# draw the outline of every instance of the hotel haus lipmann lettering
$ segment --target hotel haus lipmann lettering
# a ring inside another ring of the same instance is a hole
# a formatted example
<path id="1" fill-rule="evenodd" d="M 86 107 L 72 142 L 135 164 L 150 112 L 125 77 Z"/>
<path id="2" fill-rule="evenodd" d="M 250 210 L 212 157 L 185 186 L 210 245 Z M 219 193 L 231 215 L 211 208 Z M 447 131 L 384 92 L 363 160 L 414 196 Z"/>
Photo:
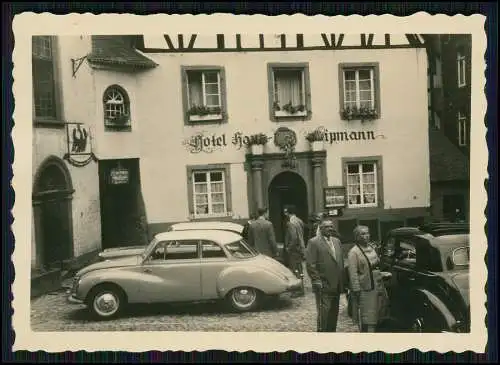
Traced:
<path id="1" fill-rule="evenodd" d="M 241 132 L 235 132 L 232 136 L 228 137 L 226 133 L 218 134 L 210 134 L 203 132 L 199 132 L 185 140 L 183 143 L 189 150 L 192 153 L 209 152 L 226 147 L 231 144 L 237 148 L 238 150 L 249 145 L 250 136 L 246 135 Z M 383 134 L 378 134 L 374 131 L 328 131 L 327 129 L 323 129 L 324 133 L 324 141 L 330 144 L 342 142 L 359 141 L 365 141 L 374 140 L 378 138 L 385 138 Z M 268 141 L 273 138 L 268 136 Z"/>

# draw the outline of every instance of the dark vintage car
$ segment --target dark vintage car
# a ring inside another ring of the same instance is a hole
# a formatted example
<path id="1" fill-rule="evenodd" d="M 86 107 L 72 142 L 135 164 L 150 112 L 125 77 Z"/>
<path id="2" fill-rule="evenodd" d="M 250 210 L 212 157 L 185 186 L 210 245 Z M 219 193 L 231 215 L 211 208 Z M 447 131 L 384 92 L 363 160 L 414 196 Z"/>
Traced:
<path id="1" fill-rule="evenodd" d="M 390 319 L 385 323 L 390 323 L 392 329 L 415 332 L 470 332 L 469 271 L 469 241 L 468 226 L 464 225 L 442 224 L 422 227 L 417 229 L 406 227 L 396 229 L 390 232 L 382 244 L 380 252 L 383 270 L 391 273 L 392 277 L 387 281 L 386 285 L 390 300 Z"/>

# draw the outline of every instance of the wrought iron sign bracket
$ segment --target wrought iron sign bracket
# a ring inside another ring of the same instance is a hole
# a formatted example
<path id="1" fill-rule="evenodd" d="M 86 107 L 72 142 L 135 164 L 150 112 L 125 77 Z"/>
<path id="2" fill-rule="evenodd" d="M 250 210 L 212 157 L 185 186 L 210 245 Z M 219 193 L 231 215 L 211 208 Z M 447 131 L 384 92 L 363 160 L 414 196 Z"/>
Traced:
<path id="1" fill-rule="evenodd" d="M 77 73 L 83 62 L 87 57 L 87 55 L 77 59 L 71 59 L 72 65 L 72 74 L 73 78 L 75 78 Z"/>
<path id="2" fill-rule="evenodd" d="M 69 153 L 66 153 L 63 157 L 63 159 L 68 161 L 72 166 L 79 167 L 83 167 L 87 165 L 91 162 L 93 161 L 96 162 L 98 161 L 97 157 L 93 152 L 89 154 L 87 159 L 83 161 L 79 161 L 72 159 Z"/>

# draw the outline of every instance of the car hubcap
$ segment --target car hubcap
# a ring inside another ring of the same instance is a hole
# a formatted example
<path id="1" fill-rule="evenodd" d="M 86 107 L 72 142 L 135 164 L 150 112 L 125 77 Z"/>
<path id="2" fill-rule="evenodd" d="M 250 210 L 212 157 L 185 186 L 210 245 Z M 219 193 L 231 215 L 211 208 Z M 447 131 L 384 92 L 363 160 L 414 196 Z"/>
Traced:
<path id="1" fill-rule="evenodd" d="M 423 330 L 423 322 L 422 318 L 418 318 L 414 320 L 412 324 L 412 328 L 413 332 L 422 332 Z"/>
<path id="2" fill-rule="evenodd" d="M 256 298 L 256 294 L 255 290 L 248 288 L 241 288 L 233 291 L 233 301 L 240 307 L 245 308 L 251 306 L 254 302 Z"/>
<path id="3" fill-rule="evenodd" d="M 119 300 L 114 294 L 110 293 L 100 293 L 94 300 L 94 307 L 97 313 L 102 316 L 108 316 L 113 314 L 117 311 L 119 304 Z"/>

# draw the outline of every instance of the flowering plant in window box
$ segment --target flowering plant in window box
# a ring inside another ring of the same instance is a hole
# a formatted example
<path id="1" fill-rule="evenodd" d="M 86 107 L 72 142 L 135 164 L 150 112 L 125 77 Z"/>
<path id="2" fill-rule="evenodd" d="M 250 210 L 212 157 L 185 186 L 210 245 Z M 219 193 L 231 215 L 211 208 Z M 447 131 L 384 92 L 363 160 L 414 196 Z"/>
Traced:
<path id="1" fill-rule="evenodd" d="M 378 113 L 376 109 L 368 107 L 363 107 L 357 108 L 356 106 L 352 107 L 346 106 L 342 111 L 342 115 L 343 119 L 348 120 L 359 120 L 363 121 L 376 119 L 378 117 Z"/>
<path id="2" fill-rule="evenodd" d="M 121 125 L 119 126 L 126 125 L 129 121 L 130 119 L 128 114 L 121 114 L 119 115 L 115 115 L 114 117 L 108 118 L 106 120 L 108 124 L 117 125 Z"/>
<path id="3" fill-rule="evenodd" d="M 317 129 L 313 131 L 308 133 L 305 138 L 306 138 L 306 140 L 310 142 L 311 148 L 314 151 L 319 151 L 324 149 L 324 142 L 325 136 L 324 132 L 321 128 L 317 128 Z"/>
<path id="4" fill-rule="evenodd" d="M 194 104 L 188 111 L 189 120 L 193 121 L 212 120 L 216 120 L 221 119 L 222 115 L 222 109 L 219 107 L 208 107 L 203 105 L 199 106 Z"/>
<path id="5" fill-rule="evenodd" d="M 282 107 L 281 107 L 278 102 L 274 102 L 273 107 L 275 115 L 276 116 L 306 116 L 307 114 L 307 110 L 305 105 L 301 104 L 297 105 L 293 105 L 291 101 Z"/>
<path id="6" fill-rule="evenodd" d="M 264 146 L 268 142 L 268 138 L 266 134 L 262 133 L 258 133 L 258 134 L 251 135 L 249 138 L 248 146 L 251 148 L 252 154 L 263 154 Z"/>

